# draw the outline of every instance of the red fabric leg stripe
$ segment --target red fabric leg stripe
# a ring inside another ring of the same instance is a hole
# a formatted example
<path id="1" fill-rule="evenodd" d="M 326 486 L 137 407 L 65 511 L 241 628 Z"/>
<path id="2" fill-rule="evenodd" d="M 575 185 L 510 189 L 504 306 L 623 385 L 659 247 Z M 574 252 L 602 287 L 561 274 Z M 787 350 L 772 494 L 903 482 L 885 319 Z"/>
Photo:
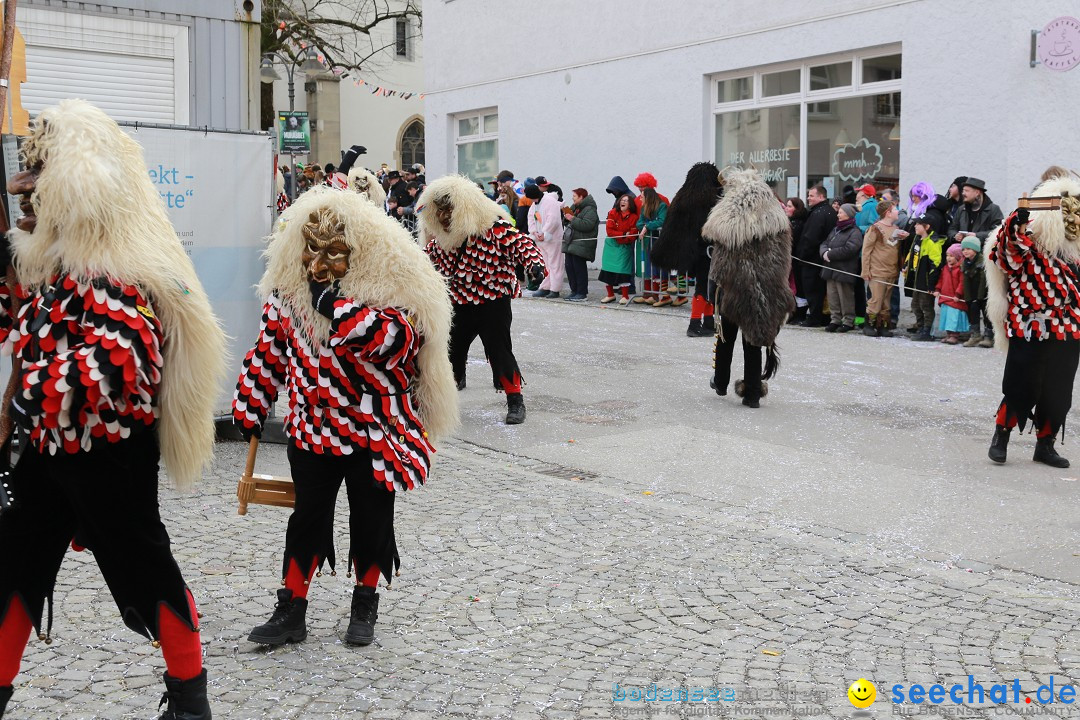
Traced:
<path id="1" fill-rule="evenodd" d="M 310 580 L 315 573 L 318 566 L 319 559 L 317 557 L 313 562 L 311 567 L 305 578 L 295 560 L 290 559 L 288 569 L 285 580 L 285 585 L 286 589 L 292 590 L 294 598 L 302 598 L 306 599 L 310 585 Z"/>
<path id="2" fill-rule="evenodd" d="M 178 617 L 170 608 L 162 606 L 159 622 L 159 639 L 168 674 L 182 681 L 189 680 L 199 675 L 202 670 L 202 655 L 200 634 L 198 630 L 192 631 L 184 620 Z M 191 616 L 197 625 L 197 609 L 189 590 L 187 595 Z"/>
<path id="3" fill-rule="evenodd" d="M 11 686 L 20 669 L 21 659 L 32 630 L 32 622 L 20 598 L 16 596 L 11 599 L 11 603 L 7 614 L 0 626 L 0 686 Z"/>

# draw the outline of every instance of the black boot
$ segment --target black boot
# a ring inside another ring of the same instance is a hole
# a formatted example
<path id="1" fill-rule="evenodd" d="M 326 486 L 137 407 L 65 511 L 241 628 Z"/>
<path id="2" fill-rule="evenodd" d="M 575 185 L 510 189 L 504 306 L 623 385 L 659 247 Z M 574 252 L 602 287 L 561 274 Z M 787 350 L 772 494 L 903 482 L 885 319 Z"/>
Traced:
<path id="1" fill-rule="evenodd" d="M 13 694 L 13 686 L 7 686 L 5 687 L 0 687 L 0 718 L 3 717 L 7 704 Z"/>
<path id="2" fill-rule="evenodd" d="M 345 635 L 345 641 L 354 644 L 365 646 L 371 644 L 374 638 L 374 626 L 377 619 L 379 596 L 372 587 L 356 586 L 353 593 L 350 622 Z"/>
<path id="3" fill-rule="evenodd" d="M 456 386 L 458 391 L 464 390 L 466 386 L 466 377 L 463 375 L 460 379 L 456 381 Z"/>
<path id="4" fill-rule="evenodd" d="M 165 711 L 158 720 L 211 720 L 212 716 L 207 697 L 207 675 L 205 669 L 193 679 L 182 681 L 165 673 L 164 678 L 166 690 L 158 707 L 168 704 Z"/>
<path id="5" fill-rule="evenodd" d="M 306 617 L 307 600 L 302 598 L 294 598 L 291 590 L 282 588 L 277 591 L 278 599 L 274 612 L 269 620 L 264 624 L 255 628 L 249 635 L 248 640 L 260 644 L 274 646 L 280 645 L 290 642 L 301 642 L 306 639 Z"/>
<path id="6" fill-rule="evenodd" d="M 686 334 L 689 337 L 712 337 L 715 333 L 715 325 L 710 328 L 706 326 L 704 319 L 691 319 Z"/>
<path id="7" fill-rule="evenodd" d="M 1038 439 L 1033 457 L 1033 461 L 1040 462 L 1054 467 L 1063 469 L 1071 467 L 1069 461 L 1058 454 L 1054 447 L 1054 436 Z"/>
<path id="8" fill-rule="evenodd" d="M 718 387 L 715 377 L 710 380 L 710 388 L 714 390 L 718 396 L 727 396 L 727 387 Z"/>
<path id="9" fill-rule="evenodd" d="M 716 332 L 715 317 L 712 315 L 706 315 L 702 320 L 702 329 L 707 332 L 709 336 L 715 336 Z"/>
<path id="10" fill-rule="evenodd" d="M 508 410 L 505 421 L 506 425 L 514 425 L 523 423 L 526 417 L 526 410 L 521 393 L 507 393 L 507 400 Z"/>
<path id="11" fill-rule="evenodd" d="M 997 425 L 988 454 L 991 460 L 997 463 L 1004 463 L 1007 458 L 1007 451 L 1011 430 Z"/>

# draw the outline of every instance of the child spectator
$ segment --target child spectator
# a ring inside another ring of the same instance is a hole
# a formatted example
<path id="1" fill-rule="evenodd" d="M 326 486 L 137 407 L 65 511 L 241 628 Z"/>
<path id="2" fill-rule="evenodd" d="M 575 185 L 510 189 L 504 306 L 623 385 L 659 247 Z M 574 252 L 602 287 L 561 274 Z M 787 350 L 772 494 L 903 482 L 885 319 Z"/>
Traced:
<path id="1" fill-rule="evenodd" d="M 863 237 L 855 222 L 856 209 L 851 203 L 841 205 L 836 226 L 819 248 L 820 255 L 826 268 L 821 271 L 821 277 L 826 281 L 827 293 L 832 321 L 825 328 L 825 332 L 847 332 L 854 329 L 855 315 L 855 282 L 859 279 L 860 263 L 859 254 L 862 247 Z"/>
<path id="2" fill-rule="evenodd" d="M 606 285 L 606 296 L 599 301 L 606 304 L 615 301 L 615 288 L 620 291 L 619 305 L 626 305 L 630 302 L 629 297 L 632 287 L 634 268 L 634 244 L 637 237 L 637 226 L 638 216 L 636 204 L 633 196 L 628 192 L 618 198 L 616 206 L 608 212 L 606 224 L 606 236 L 602 258 L 602 268 L 598 279 Z"/>
<path id="3" fill-rule="evenodd" d="M 914 334 L 913 341 L 929 341 L 933 339 L 932 334 L 935 317 L 935 298 L 932 294 L 937 286 L 943 258 L 944 237 L 937 234 L 933 228 L 933 222 L 929 216 L 924 215 L 917 218 L 915 222 L 916 237 L 911 246 L 906 265 L 908 274 L 914 278 L 912 284 L 912 309 L 917 323 L 908 330 Z"/>
<path id="4" fill-rule="evenodd" d="M 962 250 L 960 244 L 953 244 L 946 252 L 946 266 L 942 269 L 934 294 L 941 306 L 940 329 L 946 333 L 943 343 L 954 345 L 961 344 L 960 335 L 969 331 L 969 323 L 967 317 L 967 305 L 964 299 L 964 274 L 961 266 Z"/>
<path id="5" fill-rule="evenodd" d="M 961 243 L 963 259 L 962 266 L 964 277 L 964 299 L 968 306 L 967 314 L 971 330 L 971 337 L 963 346 L 993 348 L 993 328 L 986 313 L 988 290 L 980 244 L 976 237 L 968 236 Z"/>
<path id="6" fill-rule="evenodd" d="M 891 307 L 890 301 L 900 270 L 900 231 L 895 225 L 898 218 L 898 207 L 892 202 L 883 200 L 877 203 L 876 212 L 878 219 L 867 231 L 864 237 L 862 249 L 862 278 L 869 286 L 871 298 L 868 304 L 867 321 L 862 328 L 866 336 L 891 337 L 890 325 Z"/>
<path id="7" fill-rule="evenodd" d="M 638 224 L 639 232 L 644 292 L 642 297 L 636 298 L 635 302 L 642 302 L 658 307 L 672 304 L 672 298 L 665 292 L 664 281 L 667 272 L 651 263 L 650 257 L 652 242 L 659 237 L 659 232 L 666 219 L 668 204 L 656 191 L 656 180 L 650 173 L 642 173 L 635 180 L 635 185 L 641 191 Z"/>

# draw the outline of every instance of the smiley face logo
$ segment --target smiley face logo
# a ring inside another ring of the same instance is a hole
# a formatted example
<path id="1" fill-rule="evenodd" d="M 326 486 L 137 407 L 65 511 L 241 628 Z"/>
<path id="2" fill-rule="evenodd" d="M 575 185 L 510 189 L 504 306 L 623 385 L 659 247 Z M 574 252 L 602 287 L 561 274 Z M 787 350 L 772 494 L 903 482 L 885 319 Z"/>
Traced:
<path id="1" fill-rule="evenodd" d="M 859 709 L 864 709 L 870 706 L 876 700 L 876 688 L 874 684 L 861 677 L 848 688 L 848 698 L 852 705 Z"/>

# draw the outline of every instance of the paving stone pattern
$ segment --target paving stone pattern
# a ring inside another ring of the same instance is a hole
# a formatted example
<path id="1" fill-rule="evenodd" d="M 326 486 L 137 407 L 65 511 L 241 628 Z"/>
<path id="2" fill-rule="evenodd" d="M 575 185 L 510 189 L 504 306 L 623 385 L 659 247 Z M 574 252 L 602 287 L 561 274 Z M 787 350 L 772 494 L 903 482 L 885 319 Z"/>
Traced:
<path id="1" fill-rule="evenodd" d="M 1026 694 L 1049 679 L 1066 683 L 1080 660 L 1080 593 L 1075 585 L 984 565 L 953 567 L 946 558 L 899 556 L 858 536 L 825 527 L 777 526 L 767 514 L 668 490 L 648 494 L 632 483 L 454 441 L 443 445 L 430 484 L 398 500 L 397 533 L 405 567 L 391 590 L 383 589 L 375 644 L 363 649 L 343 644 L 352 582 L 342 573 L 317 579 L 310 595 L 308 640 L 270 651 L 246 642 L 246 634 L 272 610 L 287 511 L 258 505 L 238 518 L 234 493 L 245 449 L 240 443 L 220 443 L 216 467 L 195 495 L 163 491 L 162 504 L 177 556 L 203 613 L 203 637 L 215 718 L 533 718 L 696 717 L 708 710 L 715 715 L 851 717 L 846 686 L 863 675 L 878 684 L 877 715 L 891 713 L 884 699 L 893 683 L 965 682 L 969 672 L 985 685 L 1019 678 Z M 8 717 L 29 720 L 60 718 L 156 718 L 163 666 L 159 652 L 122 625 L 91 555 L 70 553 L 60 573 L 53 644 L 31 641 Z M 740 701 L 722 704 L 612 702 L 614 683 L 627 687 L 732 687 Z M 284 448 L 266 445 L 260 450 L 260 469 L 284 472 Z M 340 556 L 347 546 L 345 492 L 339 499 L 337 537 Z M 972 708 L 973 716 L 993 716 L 987 709 Z M 1070 716 L 1061 706 L 1047 716 Z"/>

